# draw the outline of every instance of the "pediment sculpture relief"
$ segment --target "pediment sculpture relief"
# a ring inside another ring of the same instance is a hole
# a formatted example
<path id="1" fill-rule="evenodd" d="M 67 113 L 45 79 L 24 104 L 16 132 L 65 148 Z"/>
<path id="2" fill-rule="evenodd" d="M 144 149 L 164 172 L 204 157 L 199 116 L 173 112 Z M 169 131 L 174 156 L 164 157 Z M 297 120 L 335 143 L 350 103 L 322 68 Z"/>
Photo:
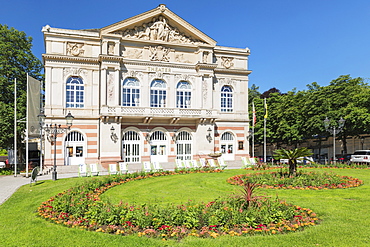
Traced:
<path id="1" fill-rule="evenodd" d="M 67 45 L 67 55 L 71 55 L 76 56 L 82 55 L 84 54 L 84 50 L 83 48 L 84 44 L 82 43 L 74 43 L 68 42 Z"/>
<path id="2" fill-rule="evenodd" d="M 160 41 L 183 44 L 206 44 L 200 40 L 196 40 L 182 33 L 176 28 L 169 25 L 167 20 L 162 15 L 157 18 L 153 18 L 151 22 L 145 23 L 141 26 L 136 26 L 135 28 L 122 31 L 116 32 L 116 34 L 120 34 L 126 38 L 132 38 L 145 40 Z"/>

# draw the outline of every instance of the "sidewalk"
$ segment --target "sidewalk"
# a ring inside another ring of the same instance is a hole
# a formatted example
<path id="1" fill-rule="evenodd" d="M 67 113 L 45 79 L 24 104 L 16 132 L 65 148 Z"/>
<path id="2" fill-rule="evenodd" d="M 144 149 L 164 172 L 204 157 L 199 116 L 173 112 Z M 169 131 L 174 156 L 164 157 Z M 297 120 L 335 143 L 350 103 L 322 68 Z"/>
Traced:
<path id="1" fill-rule="evenodd" d="M 4 203 L 8 198 L 22 186 L 28 184 L 30 184 L 31 178 L 27 178 L 20 175 L 16 176 L 15 178 L 13 174 L 8 176 L 0 176 L 0 205 Z M 78 177 L 78 173 L 69 173 L 67 174 L 58 174 L 58 179 L 64 178 L 77 177 Z M 51 173 L 47 175 L 38 176 L 37 179 L 38 181 L 45 180 L 51 180 Z"/>

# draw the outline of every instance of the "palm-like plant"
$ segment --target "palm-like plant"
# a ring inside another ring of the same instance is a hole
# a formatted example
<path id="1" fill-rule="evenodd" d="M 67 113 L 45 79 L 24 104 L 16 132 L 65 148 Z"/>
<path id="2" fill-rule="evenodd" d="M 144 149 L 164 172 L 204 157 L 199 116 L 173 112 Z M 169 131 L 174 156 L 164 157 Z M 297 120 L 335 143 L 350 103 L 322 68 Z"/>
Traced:
<path id="1" fill-rule="evenodd" d="M 301 147 L 303 148 L 296 148 L 292 150 L 283 149 L 279 149 L 274 151 L 275 155 L 274 154 L 275 159 L 279 160 L 280 159 L 288 159 L 289 169 L 289 174 L 293 176 L 295 176 L 297 171 L 297 161 L 300 160 L 305 160 L 307 156 L 311 156 L 312 152 L 307 148 L 305 147 Z"/>

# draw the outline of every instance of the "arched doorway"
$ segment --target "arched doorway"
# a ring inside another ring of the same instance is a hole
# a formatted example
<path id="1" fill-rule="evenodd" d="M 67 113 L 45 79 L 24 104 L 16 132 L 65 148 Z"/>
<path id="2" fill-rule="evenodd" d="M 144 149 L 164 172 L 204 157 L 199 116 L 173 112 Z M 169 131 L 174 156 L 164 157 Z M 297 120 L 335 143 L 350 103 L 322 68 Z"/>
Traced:
<path id="1" fill-rule="evenodd" d="M 76 131 L 72 131 L 68 133 L 68 134 L 65 138 L 65 145 L 66 149 L 65 162 L 66 165 L 76 165 L 83 164 L 85 163 L 86 151 L 85 139 L 83 135 L 80 132 Z"/>
<path id="2" fill-rule="evenodd" d="M 140 149 L 140 137 L 138 133 L 134 131 L 128 131 L 123 134 L 122 145 L 122 159 L 126 162 L 138 163 L 141 162 Z"/>
<path id="3" fill-rule="evenodd" d="M 234 135 L 230 132 L 226 132 L 221 135 L 220 145 L 220 149 L 222 154 L 222 157 L 226 160 L 234 160 L 234 139 Z"/>
<path id="4" fill-rule="evenodd" d="M 191 160 L 192 158 L 192 137 L 190 133 L 186 131 L 180 131 L 176 136 L 176 159 L 187 160 Z"/>
<path id="5" fill-rule="evenodd" d="M 161 131 L 154 131 L 150 136 L 150 151 L 151 157 L 150 155 L 151 162 L 168 162 L 167 137 L 165 133 Z"/>

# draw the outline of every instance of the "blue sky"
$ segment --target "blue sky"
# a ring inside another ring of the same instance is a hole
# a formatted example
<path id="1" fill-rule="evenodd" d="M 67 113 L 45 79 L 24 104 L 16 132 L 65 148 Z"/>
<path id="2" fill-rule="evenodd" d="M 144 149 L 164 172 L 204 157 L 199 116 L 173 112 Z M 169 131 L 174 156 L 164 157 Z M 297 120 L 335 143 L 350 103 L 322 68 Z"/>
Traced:
<path id="1" fill-rule="evenodd" d="M 275 87 L 285 92 L 295 89 L 302 90 L 306 89 L 306 85 L 315 82 L 323 86 L 328 85 L 330 81 L 342 75 L 349 74 L 354 77 L 370 78 L 370 0 L 233 0 L 225 1 L 187 0 L 183 1 L 177 0 L 138 0 L 134 1 L 116 0 L 97 1 L 93 0 L 34 0 L 0 0 L 0 22 L 24 32 L 33 38 L 33 52 L 40 60 L 44 49 L 43 36 L 41 31 L 42 27 L 48 24 L 52 27 L 72 29 L 78 29 L 101 28 L 157 7 L 160 4 L 165 4 L 172 11 L 212 38 L 217 41 L 218 45 L 242 48 L 249 47 L 251 51 L 249 63 L 249 69 L 253 71 L 250 77 L 250 84 L 256 84 L 261 92 Z"/>

